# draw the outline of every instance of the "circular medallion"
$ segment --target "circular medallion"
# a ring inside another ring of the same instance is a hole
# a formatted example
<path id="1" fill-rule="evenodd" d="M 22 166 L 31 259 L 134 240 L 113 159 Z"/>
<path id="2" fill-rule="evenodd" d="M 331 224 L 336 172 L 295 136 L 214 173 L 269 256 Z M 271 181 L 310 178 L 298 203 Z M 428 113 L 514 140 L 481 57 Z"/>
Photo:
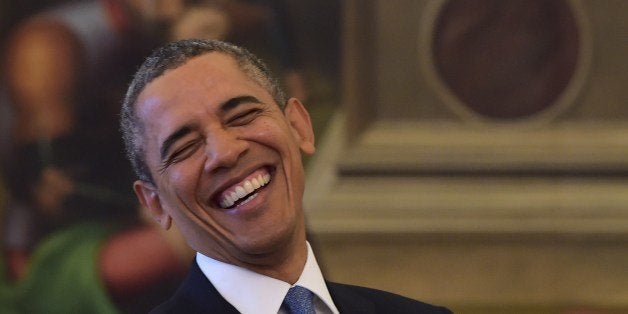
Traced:
<path id="1" fill-rule="evenodd" d="M 590 40 L 579 2 L 551 0 L 457 0 L 438 2 L 426 11 L 428 15 L 421 34 L 420 47 L 423 69 L 427 71 L 428 78 L 446 104 L 463 117 L 481 121 L 500 122 L 529 121 L 555 116 L 574 102 L 576 92 L 581 89 L 590 58 Z"/>

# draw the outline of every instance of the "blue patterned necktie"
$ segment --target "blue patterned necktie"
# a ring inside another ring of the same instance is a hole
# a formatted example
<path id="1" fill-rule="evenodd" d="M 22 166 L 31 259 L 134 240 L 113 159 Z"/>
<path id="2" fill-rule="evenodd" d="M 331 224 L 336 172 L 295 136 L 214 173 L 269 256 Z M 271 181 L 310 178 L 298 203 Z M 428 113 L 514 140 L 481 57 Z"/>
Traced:
<path id="1" fill-rule="evenodd" d="M 295 286 L 290 288 L 284 300 L 284 304 L 288 309 L 290 314 L 315 314 L 314 306 L 312 301 L 313 299 L 313 293 L 307 289 L 303 287 L 299 286 Z"/>

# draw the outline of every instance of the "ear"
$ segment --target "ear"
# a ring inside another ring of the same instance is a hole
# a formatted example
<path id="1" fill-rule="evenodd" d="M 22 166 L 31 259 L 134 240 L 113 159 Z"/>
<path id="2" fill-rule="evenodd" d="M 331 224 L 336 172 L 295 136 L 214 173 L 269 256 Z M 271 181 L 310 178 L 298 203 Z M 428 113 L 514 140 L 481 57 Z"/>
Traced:
<path id="1" fill-rule="evenodd" d="M 160 226 L 166 230 L 170 229 L 172 222 L 171 216 L 164 210 L 161 204 L 160 198 L 155 187 L 150 183 L 142 180 L 138 180 L 134 182 L 133 187 L 136 196 L 141 204 L 150 214 Z"/>
<path id="2" fill-rule="evenodd" d="M 314 134 L 311 121 L 309 114 L 302 103 L 297 98 L 290 98 L 285 106 L 284 113 L 287 118 L 296 140 L 299 142 L 300 149 L 305 153 L 310 155 L 315 152 L 314 138 Z"/>

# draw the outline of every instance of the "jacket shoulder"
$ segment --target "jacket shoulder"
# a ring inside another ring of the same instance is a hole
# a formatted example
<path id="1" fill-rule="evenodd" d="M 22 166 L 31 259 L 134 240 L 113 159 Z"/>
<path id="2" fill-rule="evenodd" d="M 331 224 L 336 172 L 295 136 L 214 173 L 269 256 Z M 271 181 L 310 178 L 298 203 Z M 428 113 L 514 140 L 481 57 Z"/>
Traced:
<path id="1" fill-rule="evenodd" d="M 433 305 L 392 293 L 376 289 L 344 284 L 332 283 L 328 282 L 327 285 L 333 300 L 341 313 L 403 313 L 426 314 L 450 314 L 452 313 L 448 308 Z"/>
<path id="2" fill-rule="evenodd" d="M 179 313 L 193 314 L 198 313 L 214 313 L 237 314 L 238 312 L 232 305 L 225 300 L 210 282 L 203 274 L 197 264 L 193 262 L 187 277 L 172 297 L 168 300 L 152 310 L 150 313 L 154 314 Z"/>

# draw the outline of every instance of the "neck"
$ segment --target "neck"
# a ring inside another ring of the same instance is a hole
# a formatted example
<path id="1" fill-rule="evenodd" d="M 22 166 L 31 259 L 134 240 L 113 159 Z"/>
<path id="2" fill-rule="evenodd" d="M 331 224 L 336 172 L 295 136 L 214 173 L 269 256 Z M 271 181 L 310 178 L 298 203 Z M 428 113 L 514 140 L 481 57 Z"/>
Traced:
<path id="1" fill-rule="evenodd" d="M 269 277 L 284 281 L 292 285 L 298 281 L 305 266 L 308 252 L 305 240 L 303 240 L 300 245 L 296 246 L 287 254 L 279 260 L 275 260 L 274 263 L 264 264 L 266 263 L 258 264 L 247 264 L 243 265 L 245 268 Z"/>
<path id="2" fill-rule="evenodd" d="M 296 236 L 292 237 L 283 243 L 275 243 L 269 246 L 273 248 L 265 253 L 244 253 L 241 251 L 237 254 L 231 254 L 223 250 L 213 250 L 213 252 L 206 252 L 205 255 L 229 264 L 235 265 L 269 277 L 293 284 L 298 280 L 304 268 L 307 258 L 308 252 L 306 242 L 305 232 L 300 232 L 296 231 Z"/>

